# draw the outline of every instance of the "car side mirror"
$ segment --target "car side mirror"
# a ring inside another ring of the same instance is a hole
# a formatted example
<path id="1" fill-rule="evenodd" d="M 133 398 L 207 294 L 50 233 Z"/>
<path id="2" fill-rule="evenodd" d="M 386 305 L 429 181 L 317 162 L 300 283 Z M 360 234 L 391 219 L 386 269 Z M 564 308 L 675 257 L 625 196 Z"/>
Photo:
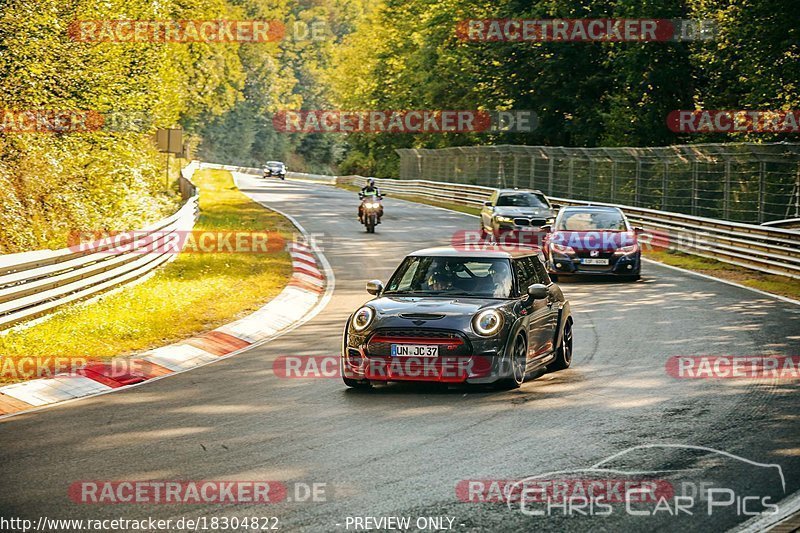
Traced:
<path id="1" fill-rule="evenodd" d="M 547 288 L 545 285 L 536 283 L 538 284 L 533 284 L 528 287 L 527 292 L 530 297 L 535 300 L 546 299 L 549 293 Z"/>
<path id="2" fill-rule="evenodd" d="M 637 235 L 641 234 L 646 233 L 646 230 L 642 227 L 634 227 L 633 230 Z"/>
<path id="3" fill-rule="evenodd" d="M 551 208 L 555 210 L 561 209 L 562 207 L 562 205 L 560 204 L 551 204 Z"/>
<path id="4" fill-rule="evenodd" d="M 367 292 L 372 295 L 379 296 L 384 291 L 384 287 L 383 283 L 379 280 L 372 280 L 367 282 L 366 287 Z"/>
<path id="5" fill-rule="evenodd" d="M 544 233 L 551 233 L 552 231 L 552 226 L 550 225 L 544 225 L 540 227 L 540 231 Z"/>
<path id="6" fill-rule="evenodd" d="M 482 204 L 486 207 L 492 207 L 492 202 L 490 201 L 486 201 Z"/>

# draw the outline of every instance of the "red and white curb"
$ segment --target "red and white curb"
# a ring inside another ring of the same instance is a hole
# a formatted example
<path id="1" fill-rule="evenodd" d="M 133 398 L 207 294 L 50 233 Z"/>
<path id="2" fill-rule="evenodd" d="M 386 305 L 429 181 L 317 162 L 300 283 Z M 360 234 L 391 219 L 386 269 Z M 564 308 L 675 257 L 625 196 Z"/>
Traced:
<path id="1" fill-rule="evenodd" d="M 305 244 L 294 242 L 287 247 L 292 258 L 293 274 L 287 286 L 278 296 L 251 315 L 208 332 L 175 344 L 155 349 L 129 359 L 126 364 L 115 366 L 102 364 L 88 365 L 80 375 L 57 375 L 52 378 L 37 379 L 0 387 L 0 419 L 65 401 L 106 393 L 185 371 L 220 360 L 288 332 L 315 316 L 327 303 L 333 293 L 334 279 L 332 271 L 323 255 Z M 288 217 L 302 233 L 307 234 L 294 219 Z M 132 369 L 127 373 L 118 371 L 120 367 Z"/>

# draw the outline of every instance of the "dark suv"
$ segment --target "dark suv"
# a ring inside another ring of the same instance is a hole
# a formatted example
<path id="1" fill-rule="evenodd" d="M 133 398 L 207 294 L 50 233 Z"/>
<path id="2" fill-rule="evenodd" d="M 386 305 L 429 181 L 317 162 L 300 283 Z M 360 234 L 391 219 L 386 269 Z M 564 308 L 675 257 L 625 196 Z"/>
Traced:
<path id="1" fill-rule="evenodd" d="M 490 236 L 497 240 L 509 237 L 519 237 L 522 232 L 537 232 L 541 227 L 552 223 L 555 215 L 555 208 L 544 194 L 537 190 L 499 189 L 493 193 L 489 200 L 485 202 L 480 214 L 481 222 L 481 235 L 485 237 Z"/>

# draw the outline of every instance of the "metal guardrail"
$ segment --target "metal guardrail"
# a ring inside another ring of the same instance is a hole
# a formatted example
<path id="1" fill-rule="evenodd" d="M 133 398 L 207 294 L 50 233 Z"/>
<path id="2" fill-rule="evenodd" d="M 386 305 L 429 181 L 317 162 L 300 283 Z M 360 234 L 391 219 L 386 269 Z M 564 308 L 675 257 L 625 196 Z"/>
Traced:
<path id="1" fill-rule="evenodd" d="M 623 209 L 633 224 L 648 230 L 658 246 L 712 259 L 762 272 L 800 279 L 800 231 L 767 226 L 730 222 L 714 219 L 622 205 L 557 198 L 551 198 L 555 203 L 565 205 L 594 205 L 615 206 Z M 382 190 L 390 193 L 475 207 L 481 207 L 495 189 L 490 187 L 423 180 L 403 180 L 381 179 L 377 183 Z M 338 183 L 363 186 L 368 178 L 357 176 L 343 176 L 336 179 Z"/>
<path id="2" fill-rule="evenodd" d="M 508 145 L 466 146 L 435 149 L 397 149 L 400 158 L 399 179 L 416 179 L 492 187 L 514 187 L 539 189 L 549 196 L 610 203 L 745 223 L 757 223 L 800 216 L 800 143 L 711 143 L 654 147 L 598 147 L 594 148 Z"/>
<path id="3" fill-rule="evenodd" d="M 783 228 L 800 228 L 800 218 L 790 218 L 792 219 L 778 220 L 763 223 L 762 225 L 765 226 Z"/>
<path id="4" fill-rule="evenodd" d="M 786 276 L 800 280 L 800 231 L 764 225 L 747 224 L 625 205 L 552 197 L 555 203 L 565 205 L 599 205 L 621 207 L 634 225 L 642 227 L 650 233 L 652 245 L 711 259 L 765 273 Z M 377 184 L 384 192 L 467 206 L 481 207 L 495 189 L 491 187 L 425 180 L 410 180 L 380 179 Z M 368 178 L 360 176 L 337 176 L 334 182 L 364 187 Z M 204 167 L 222 168 L 243 173 L 260 174 L 260 169 L 203 164 Z"/>
<path id="5" fill-rule="evenodd" d="M 135 232 L 136 243 L 132 234 L 128 234 L 119 239 L 108 238 L 58 250 L 41 250 L 0 256 L 0 330 L 43 315 L 65 304 L 89 297 L 133 281 L 151 272 L 178 255 L 162 247 L 161 251 L 150 253 L 137 250 L 143 246 L 158 248 L 160 242 L 168 242 L 172 233 L 192 230 L 198 214 L 198 191 L 191 181 L 191 175 L 200 165 L 193 162 L 182 170 L 179 185 L 181 193 L 186 202 L 175 214 Z"/>

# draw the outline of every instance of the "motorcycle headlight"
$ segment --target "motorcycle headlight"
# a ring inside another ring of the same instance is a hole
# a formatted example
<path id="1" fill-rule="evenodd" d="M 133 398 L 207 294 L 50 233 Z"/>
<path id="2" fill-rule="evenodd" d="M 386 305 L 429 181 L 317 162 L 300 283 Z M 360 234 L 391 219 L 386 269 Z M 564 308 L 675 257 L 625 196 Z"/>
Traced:
<path id="1" fill-rule="evenodd" d="M 496 216 L 495 219 L 497 222 L 504 223 L 512 223 L 514 222 L 513 218 L 508 217 L 504 216 Z"/>
<path id="2" fill-rule="evenodd" d="M 564 254 L 574 254 L 575 252 L 573 248 L 569 246 L 566 246 L 554 243 L 550 243 L 550 249 L 554 252 Z"/>
<path id="3" fill-rule="evenodd" d="M 372 208 L 376 208 L 380 207 L 380 204 L 376 202 L 372 203 L 368 203 L 367 206 L 367 207 Z"/>
<path id="4" fill-rule="evenodd" d="M 478 334 L 482 336 L 491 336 L 496 334 L 501 328 L 503 324 L 503 318 L 501 313 L 494 309 L 487 309 L 475 315 L 472 321 L 473 330 Z"/>
<path id="5" fill-rule="evenodd" d="M 616 255 L 625 255 L 633 253 L 637 251 L 638 251 L 638 245 L 634 244 L 633 245 L 625 246 L 618 248 L 615 252 Z"/>
<path id="6" fill-rule="evenodd" d="M 374 317 L 374 311 L 369 307 L 366 306 L 359 309 L 355 314 L 352 321 L 352 325 L 355 331 L 360 332 L 364 330 L 369 326 L 372 321 Z"/>

